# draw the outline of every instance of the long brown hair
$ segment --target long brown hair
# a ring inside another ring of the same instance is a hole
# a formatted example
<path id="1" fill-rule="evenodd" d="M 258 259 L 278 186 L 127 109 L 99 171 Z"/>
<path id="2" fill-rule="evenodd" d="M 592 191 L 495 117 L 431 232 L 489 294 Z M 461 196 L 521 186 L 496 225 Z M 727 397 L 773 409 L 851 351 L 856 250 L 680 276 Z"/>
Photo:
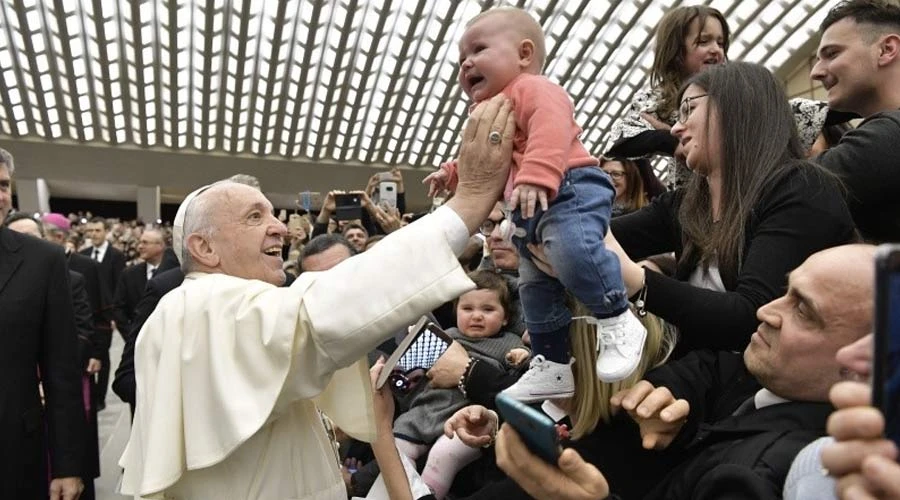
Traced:
<path id="1" fill-rule="evenodd" d="M 791 169 L 805 167 L 824 173 L 806 160 L 790 105 L 781 84 L 765 67 L 756 64 L 733 62 L 710 68 L 690 78 L 684 87 L 692 84 L 702 88 L 711 102 L 707 107 L 707 140 L 712 121 L 717 120 L 721 143 L 721 158 L 713 159 L 720 161 L 722 182 L 718 222 L 714 222 L 707 177 L 695 174 L 688 182 L 679 211 L 679 219 L 682 227 L 684 246 L 681 261 L 689 265 L 708 262 L 715 256 L 724 283 L 730 290 L 734 285 L 742 262 L 745 239 L 745 224 L 766 187 L 776 184 L 781 177 Z"/>
<path id="2" fill-rule="evenodd" d="M 617 162 L 622 165 L 626 184 L 625 203 L 621 205 L 623 214 L 629 213 L 637 210 L 648 204 L 641 175 L 635 160 L 620 158 L 609 158 L 601 157 L 600 163 L 601 169 L 606 162 Z"/>
<path id="3" fill-rule="evenodd" d="M 687 37 L 693 21 L 698 20 L 701 31 L 710 15 L 721 23 L 724 39 L 723 51 L 727 61 L 727 53 L 730 41 L 730 31 L 724 16 L 719 10 L 702 5 L 678 7 L 667 12 L 660 21 L 656 30 L 656 43 L 653 65 L 651 71 L 651 85 L 662 92 L 662 100 L 656 113 L 662 120 L 667 120 L 677 107 L 677 100 L 683 81 L 690 76 L 685 73 Z"/>

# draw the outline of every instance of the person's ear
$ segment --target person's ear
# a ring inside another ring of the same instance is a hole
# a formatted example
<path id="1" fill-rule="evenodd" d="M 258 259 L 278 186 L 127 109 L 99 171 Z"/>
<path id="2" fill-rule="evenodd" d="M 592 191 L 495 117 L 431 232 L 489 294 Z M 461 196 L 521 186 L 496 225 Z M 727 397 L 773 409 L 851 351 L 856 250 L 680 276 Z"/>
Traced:
<path id="1" fill-rule="evenodd" d="M 897 62 L 900 57 L 900 35 L 896 34 L 888 34 L 882 38 L 879 44 L 878 66 L 884 66 Z"/>
<path id="2" fill-rule="evenodd" d="M 535 43 L 530 39 L 523 39 L 519 45 L 519 65 L 524 69 L 529 68 L 533 63 L 535 56 Z"/>
<path id="3" fill-rule="evenodd" d="M 188 236 L 187 242 L 187 247 L 193 261 L 205 267 L 214 268 L 218 266 L 220 262 L 220 257 L 212 247 L 207 239 L 201 235 L 195 233 Z"/>

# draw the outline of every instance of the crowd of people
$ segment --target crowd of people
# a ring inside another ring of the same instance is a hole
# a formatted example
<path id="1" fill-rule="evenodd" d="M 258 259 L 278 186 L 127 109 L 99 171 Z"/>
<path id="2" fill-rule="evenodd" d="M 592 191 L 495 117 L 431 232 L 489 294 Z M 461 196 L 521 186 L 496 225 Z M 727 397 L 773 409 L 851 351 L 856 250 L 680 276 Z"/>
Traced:
<path id="1" fill-rule="evenodd" d="M 528 12 L 512 7 L 491 8 L 468 22 L 460 43 L 459 84 L 473 105 L 456 156 L 426 178 L 423 189 L 448 201 L 426 213 L 407 213 L 403 176 L 399 168 L 373 175 L 363 189 L 337 189 L 294 213 L 276 212 L 254 177 L 242 173 L 198 188 L 183 201 L 171 225 L 112 220 L 85 214 L 11 212 L 12 154 L 0 149 L 0 330 L 15 339 L 0 357 L 9 369 L 0 388 L 2 498 L 92 499 L 99 468 L 97 421 L 109 386 L 131 409 L 131 435 L 121 459 L 121 493 L 139 498 L 469 499 L 486 498 L 598 499 L 609 498 L 900 498 L 898 445 L 883 437 L 884 413 L 870 406 L 875 244 L 900 242 L 900 77 L 900 7 L 886 0 L 846 0 L 826 15 L 811 78 L 822 82 L 828 101 L 789 100 L 777 78 L 762 66 L 727 59 L 731 33 L 726 16 L 707 5 L 673 7 L 658 24 L 651 86 L 638 94 L 596 157 L 582 144 L 567 93 L 541 75 L 546 50 L 540 26 Z M 433 364 L 405 374 L 402 391 L 376 385 L 386 360 L 422 315 L 445 330 L 451 342 Z M 536 407 L 557 423 L 561 446 L 556 461 L 543 459 L 496 408 L 498 394 Z M 108 349 L 116 330 L 126 345 L 114 375 Z M 661 180 L 651 167 L 660 158 L 668 165 Z M 381 200 L 379 184 L 392 183 L 392 196 Z"/>

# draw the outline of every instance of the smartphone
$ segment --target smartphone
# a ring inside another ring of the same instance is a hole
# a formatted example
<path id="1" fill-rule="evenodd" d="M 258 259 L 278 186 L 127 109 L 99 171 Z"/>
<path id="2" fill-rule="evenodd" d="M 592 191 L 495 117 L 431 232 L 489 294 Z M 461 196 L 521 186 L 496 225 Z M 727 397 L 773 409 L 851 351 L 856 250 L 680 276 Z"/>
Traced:
<path id="1" fill-rule="evenodd" d="M 335 209 L 334 218 L 338 220 L 353 220 L 362 218 L 362 214 L 361 195 L 354 193 L 339 193 L 334 195 L 335 205 Z"/>
<path id="2" fill-rule="evenodd" d="M 319 192 L 303 191 L 298 194 L 298 198 L 295 203 L 309 213 L 312 209 L 317 209 L 322 206 L 323 198 L 322 194 Z"/>
<path id="3" fill-rule="evenodd" d="M 396 209 L 397 206 L 397 184 L 392 180 L 387 181 L 383 180 L 379 183 L 378 198 L 378 203 L 386 205 Z"/>
<path id="4" fill-rule="evenodd" d="M 874 340 L 875 348 L 873 363 L 873 404 L 881 410 L 885 419 L 885 437 L 892 440 L 900 447 L 900 244 L 886 244 L 879 246 L 876 255 L 876 275 Z"/>
<path id="5" fill-rule="evenodd" d="M 530 450 L 549 463 L 556 465 L 562 450 L 555 422 L 548 416 L 542 412 L 500 392 L 495 399 L 497 407 L 505 422 L 515 428 Z"/>
<path id="6" fill-rule="evenodd" d="M 429 370 L 452 343 L 452 338 L 426 316 L 422 316 L 400 343 L 385 363 L 384 367 L 376 382 L 376 389 L 381 388 L 390 378 L 392 382 L 392 389 L 407 389 L 401 382 L 412 382 L 412 375 L 418 370 Z"/>

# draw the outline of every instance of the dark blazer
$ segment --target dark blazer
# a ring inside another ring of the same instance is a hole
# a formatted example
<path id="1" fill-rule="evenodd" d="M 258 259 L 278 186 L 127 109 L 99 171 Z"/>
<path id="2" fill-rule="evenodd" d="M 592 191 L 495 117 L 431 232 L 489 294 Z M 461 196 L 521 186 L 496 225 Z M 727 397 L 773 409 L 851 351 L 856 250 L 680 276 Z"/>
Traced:
<path id="1" fill-rule="evenodd" d="M 143 262 L 124 269 L 115 290 L 113 305 L 113 316 L 120 332 L 127 336 L 131 331 L 137 305 L 143 295 L 147 282 L 147 263 Z"/>
<path id="2" fill-rule="evenodd" d="M 78 344 L 79 360 L 83 378 L 88 376 L 84 371 L 95 349 L 93 338 L 95 334 L 92 322 L 92 313 L 85 287 L 85 279 L 78 273 L 70 270 L 69 274 L 71 291 L 75 316 L 75 321 L 78 337 Z M 97 419 L 97 406 L 91 403 L 87 413 L 87 421 L 83 462 L 85 482 L 100 476 L 99 445 Z M 93 397 L 89 401 L 93 402 Z"/>
<path id="3" fill-rule="evenodd" d="M 83 440 L 85 425 L 81 386 L 81 370 L 78 365 L 75 321 L 64 253 L 60 247 L 33 237 L 16 233 L 6 228 L 0 228 L 0 337 L 4 338 L 0 356 L 3 375 L 0 379 L 0 498 L 45 498 L 47 494 L 47 454 L 45 450 L 45 437 L 49 447 L 52 477 L 82 477 Z M 45 394 L 46 408 L 42 409 L 38 386 L 38 370 Z"/>
<path id="4" fill-rule="evenodd" d="M 105 294 L 105 288 L 101 285 L 100 264 L 89 258 L 77 253 L 69 253 L 67 257 L 69 270 L 77 273 L 84 278 L 84 287 L 91 310 L 91 320 L 95 333 L 92 337 L 93 349 L 90 356 L 96 359 L 102 359 L 103 352 L 109 349 L 111 338 L 110 320 L 112 319 L 110 312 L 111 297 Z"/>
<path id="5" fill-rule="evenodd" d="M 119 281 L 120 277 L 126 266 L 126 259 L 123 253 L 109 244 L 103 259 L 100 263 L 100 274 L 101 286 L 105 287 L 107 297 L 112 298 L 114 294 L 116 286 Z M 81 255 L 91 258 L 93 247 L 89 247 L 80 252 Z M 109 309 L 113 308 L 111 300 L 108 303 Z"/>
<path id="6" fill-rule="evenodd" d="M 685 398 L 691 406 L 690 417 L 676 439 L 666 451 L 678 464 L 659 481 L 646 481 L 656 486 L 646 498 L 687 499 L 739 498 L 754 499 L 780 499 L 786 475 L 795 456 L 808 443 L 825 434 L 826 419 L 834 409 L 825 402 L 789 402 L 746 411 L 734 416 L 736 410 L 761 387 L 744 366 L 742 353 L 729 352 L 695 351 L 681 360 L 664 365 L 646 376 L 653 384 L 667 386 L 676 398 Z"/>
<path id="7" fill-rule="evenodd" d="M 134 352 L 136 339 L 140 330 L 163 296 L 181 284 L 185 276 L 179 267 L 175 267 L 163 271 L 159 271 L 155 277 L 148 281 L 142 297 L 135 309 L 135 313 L 132 323 L 132 330 L 127 333 L 123 353 L 112 384 L 112 390 L 124 401 L 130 405 L 133 417 L 134 412 L 136 384 L 134 366 Z M 160 270 L 164 269 L 161 264 Z"/>

